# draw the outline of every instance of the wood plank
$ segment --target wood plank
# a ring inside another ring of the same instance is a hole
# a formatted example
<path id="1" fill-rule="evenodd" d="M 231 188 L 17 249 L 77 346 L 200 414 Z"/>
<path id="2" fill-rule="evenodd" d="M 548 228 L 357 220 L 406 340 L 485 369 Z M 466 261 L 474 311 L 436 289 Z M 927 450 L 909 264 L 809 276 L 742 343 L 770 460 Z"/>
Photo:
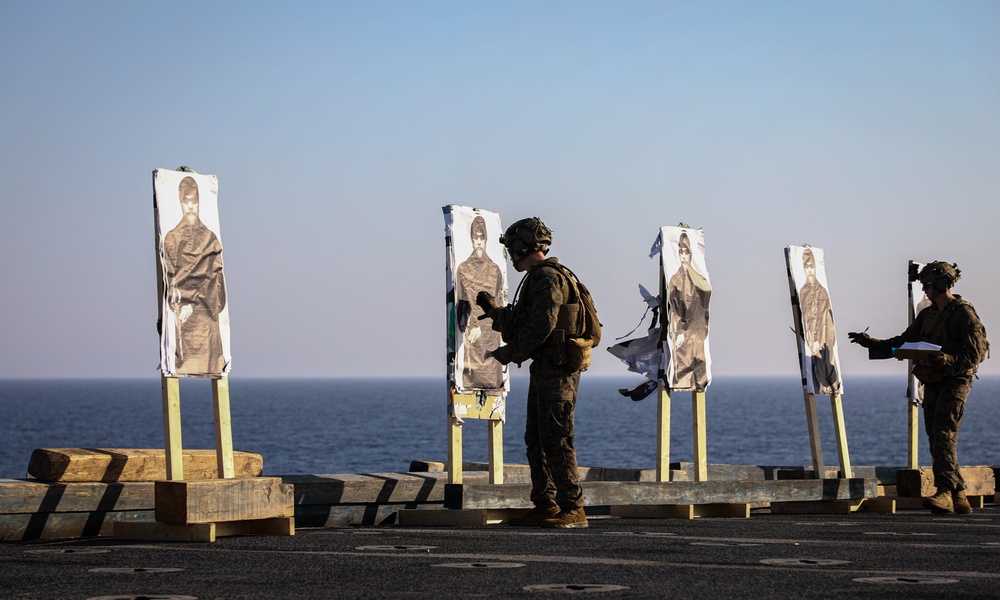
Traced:
<path id="1" fill-rule="evenodd" d="M 81 448 L 40 448 L 33 451 L 29 461 L 28 474 L 30 478 L 48 482 L 102 482 L 125 481 L 151 481 L 167 479 L 165 449 Z M 189 449 L 183 451 L 185 472 L 189 479 L 211 479 L 219 477 L 216 450 Z M 244 452 L 234 452 L 234 474 L 239 477 L 259 477 L 263 469 L 263 457 L 259 454 Z"/>
<path id="2" fill-rule="evenodd" d="M 584 500 L 586 506 L 644 504 L 722 504 L 791 501 L 845 500 L 877 496 L 877 482 L 873 479 L 801 480 L 748 482 L 724 481 L 690 482 L 583 482 Z M 473 485 L 447 485 L 445 491 L 445 507 L 450 509 L 483 508 L 530 508 L 530 484 L 504 484 L 495 486 Z"/>
<path id="3" fill-rule="evenodd" d="M 489 427 L 488 448 L 489 456 L 489 463 L 490 483 L 495 484 L 502 484 L 504 481 L 503 422 L 499 420 L 489 420 Z"/>
<path id="4" fill-rule="evenodd" d="M 447 470 L 449 483 L 458 484 L 462 484 L 464 471 L 460 466 L 463 464 L 462 456 L 463 448 L 463 438 L 462 425 L 453 417 L 449 416 L 447 421 L 448 433 L 448 466 Z"/>
<path id="5" fill-rule="evenodd" d="M 114 539 L 144 541 L 191 542 L 214 542 L 216 538 L 216 523 L 194 524 L 178 524 L 154 522 L 152 523 L 115 523 L 113 531 Z"/>
<path id="6" fill-rule="evenodd" d="M 60 539 L 79 538 L 112 535 L 115 522 L 154 522 L 154 510 L 147 511 L 102 511 L 59 513 L 8 514 L 0 515 L 0 541 L 26 541 L 42 539 Z"/>
<path id="7" fill-rule="evenodd" d="M 446 509 L 428 510 L 417 510 L 403 509 L 398 512 L 397 523 L 402 526 L 474 526 L 502 524 L 511 518 L 526 513 L 524 509 L 496 509 L 450 510 Z"/>
<path id="8" fill-rule="evenodd" d="M 362 474 L 319 475 L 293 475 L 283 476 L 282 481 L 294 485 L 295 504 L 326 505 L 376 503 L 407 503 L 444 502 L 444 489 L 448 479 L 448 473 L 368 473 Z M 466 483 L 488 483 L 488 473 L 479 471 L 464 473 Z"/>
<path id="9" fill-rule="evenodd" d="M 165 446 L 165 478 L 171 480 L 184 480 L 184 464 L 182 446 L 182 434 L 180 408 L 180 401 L 179 380 L 175 377 L 161 377 L 163 421 Z"/>
<path id="10" fill-rule="evenodd" d="M 896 500 L 892 497 L 880 497 L 863 500 L 861 505 L 857 508 L 857 512 L 864 512 L 886 514 L 895 514 L 896 510 Z"/>
<path id="11" fill-rule="evenodd" d="M 217 537 L 244 535 L 276 535 L 291 536 L 295 535 L 295 519 L 291 517 L 274 518 L 239 521 L 224 521 L 215 523 Z"/>
<path id="12" fill-rule="evenodd" d="M 825 472 L 825 469 L 820 432 L 814 394 L 804 392 L 804 398 L 811 453 L 812 457 L 814 472 L 819 473 Z M 798 319 L 796 319 L 796 327 L 798 330 Z"/>
<path id="13" fill-rule="evenodd" d="M 215 422 L 217 464 L 217 471 L 220 478 L 235 478 L 233 445 L 232 440 L 229 383 L 228 377 L 217 379 L 212 379 L 213 402 Z"/>
<path id="14" fill-rule="evenodd" d="M 390 525 L 396 523 L 398 510 L 414 509 L 416 505 L 398 504 L 363 504 L 361 505 L 299 505 L 295 507 L 295 523 L 298 528 L 312 527 L 317 528 L 328 528 L 360 526 Z M 430 505 L 440 509 L 442 504 Z"/>
<path id="15" fill-rule="evenodd" d="M 661 377 L 658 382 L 657 435 L 657 450 L 656 473 L 655 482 L 668 482 L 671 477 L 670 458 L 671 416 L 671 402 L 670 391 Z M 661 289 L 663 289 L 662 282 L 663 276 L 661 267 Z"/>
<path id="16" fill-rule="evenodd" d="M 850 514 L 858 510 L 859 506 L 861 505 L 862 499 L 856 500 L 835 500 L 784 502 L 771 502 L 771 509 L 772 514 Z"/>
<path id="17" fill-rule="evenodd" d="M 213 523 L 223 521 L 241 521 L 294 516 L 294 497 L 293 486 L 282 482 L 280 478 L 274 477 L 224 479 L 189 481 L 155 481 L 155 513 L 157 522 L 180 524 Z"/>
<path id="18" fill-rule="evenodd" d="M 850 478 L 854 477 L 851 466 L 841 398 L 840 394 L 834 394 L 830 396 L 836 444 L 841 474 L 846 478 Z"/>
<path id="19" fill-rule="evenodd" d="M 578 466 L 578 472 L 581 480 L 601 481 L 656 481 L 656 469 L 645 469 Z M 504 482 L 511 483 L 530 483 L 530 467 L 526 464 L 505 463 L 503 467 L 503 474 Z M 447 471 L 447 464 L 442 462 L 428 461 L 411 461 L 408 473 L 412 474 L 421 473 L 438 473 Z M 489 471 L 489 463 L 477 462 L 463 462 L 464 477 L 469 477 L 471 472 Z M 690 463 L 673 463 L 671 477 L 683 480 L 690 480 L 688 473 L 683 470 L 685 464 L 690 472 Z M 744 466 L 748 469 L 759 470 L 759 467 Z M 716 466 L 709 465 L 710 475 Z M 738 477 L 723 477 L 727 478 L 740 478 Z"/>
<path id="20" fill-rule="evenodd" d="M 706 413 L 705 406 L 705 391 L 693 391 L 692 396 L 692 407 L 693 441 L 694 446 L 693 455 L 695 481 L 708 481 Z"/>
<path id="21" fill-rule="evenodd" d="M 154 482 L 90 483 L 46 483 L 28 480 L 0 479 L 0 514 L 67 512 L 111 511 L 120 510 L 154 510 Z"/>
<path id="22" fill-rule="evenodd" d="M 706 517 L 737 518 L 749 518 L 751 505 L 745 504 L 693 504 L 671 505 L 628 505 L 611 507 L 611 515 L 626 518 L 669 518 L 692 519 Z"/>
<path id="23" fill-rule="evenodd" d="M 918 412 L 919 414 L 919 406 L 910 402 L 907 403 L 908 409 L 907 419 L 908 425 L 908 448 L 907 457 L 909 469 L 919 469 L 919 464 L 918 460 L 919 452 L 919 438 L 920 432 Z"/>
<path id="24" fill-rule="evenodd" d="M 899 496 L 920 497 L 929 497 L 936 493 L 933 472 L 929 466 L 918 469 L 900 469 L 897 473 L 897 492 Z M 996 494 L 994 469 L 990 466 L 961 466 L 960 472 L 965 482 L 967 495 L 991 495 Z"/>

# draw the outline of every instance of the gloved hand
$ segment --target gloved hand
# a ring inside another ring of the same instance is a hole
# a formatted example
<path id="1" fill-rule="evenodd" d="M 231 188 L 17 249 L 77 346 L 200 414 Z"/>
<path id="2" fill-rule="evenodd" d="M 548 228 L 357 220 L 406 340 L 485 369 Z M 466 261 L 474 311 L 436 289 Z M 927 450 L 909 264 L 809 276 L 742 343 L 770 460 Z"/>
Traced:
<path id="1" fill-rule="evenodd" d="M 505 365 L 511 362 L 510 350 L 510 346 L 503 346 L 487 352 L 487 357 L 491 357 L 491 356 L 503 365 Z"/>
<path id="2" fill-rule="evenodd" d="M 852 344 L 853 342 L 865 348 L 870 348 L 874 345 L 875 339 L 865 332 L 849 332 L 848 336 Z"/>
<path id="3" fill-rule="evenodd" d="M 476 303 L 486 314 L 483 316 L 492 318 L 496 311 L 499 307 L 494 298 L 493 295 L 485 291 L 480 291 L 476 297 Z"/>

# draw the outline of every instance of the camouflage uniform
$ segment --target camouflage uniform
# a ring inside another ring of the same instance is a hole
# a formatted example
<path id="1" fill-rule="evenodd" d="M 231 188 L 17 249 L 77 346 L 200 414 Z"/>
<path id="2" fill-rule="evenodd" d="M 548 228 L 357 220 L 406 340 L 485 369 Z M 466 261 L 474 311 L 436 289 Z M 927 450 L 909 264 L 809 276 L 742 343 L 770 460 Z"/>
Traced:
<path id="1" fill-rule="evenodd" d="M 931 365 L 922 360 L 915 363 L 914 374 L 924 385 L 924 422 L 933 461 L 934 483 L 937 488 L 958 491 L 966 489 L 960 473 L 957 453 L 958 433 L 965 407 L 967 397 L 971 390 L 973 377 L 982 358 L 985 331 L 973 306 L 957 295 L 942 311 L 933 305 L 922 310 L 910 326 L 901 335 L 885 340 L 875 340 L 869 350 L 869 359 L 891 358 L 894 350 L 906 342 L 924 341 L 941 346 L 942 351 L 952 358 L 942 366 Z"/>
<path id="2" fill-rule="evenodd" d="M 565 340 L 568 333 L 563 327 L 560 309 L 571 296 L 568 281 L 552 264 L 559 261 L 555 258 L 547 258 L 527 271 L 515 304 L 497 309 L 492 328 L 499 330 L 506 344 L 493 353 L 502 362 L 522 362 L 531 358 L 525 438 L 532 482 L 531 500 L 536 506 L 545 507 L 558 506 L 563 512 L 583 507 L 583 494 L 580 486 L 574 442 L 574 412 L 580 373 L 565 366 L 566 358 Z"/>

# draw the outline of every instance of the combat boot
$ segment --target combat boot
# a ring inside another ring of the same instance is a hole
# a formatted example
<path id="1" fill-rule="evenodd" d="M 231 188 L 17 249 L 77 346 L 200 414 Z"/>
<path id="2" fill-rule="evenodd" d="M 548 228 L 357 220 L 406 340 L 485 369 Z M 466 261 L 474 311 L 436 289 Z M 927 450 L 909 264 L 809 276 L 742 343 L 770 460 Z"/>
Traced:
<path id="1" fill-rule="evenodd" d="M 933 514 L 954 514 L 954 507 L 951 491 L 940 487 L 935 495 L 924 500 L 923 507 L 930 509 Z"/>
<path id="2" fill-rule="evenodd" d="M 954 491 L 952 494 L 953 509 L 956 514 L 964 515 L 971 514 L 973 511 L 964 491 Z"/>
<path id="3" fill-rule="evenodd" d="M 561 511 L 556 517 L 545 520 L 541 526 L 547 528 L 586 528 L 589 526 L 584 509 L 582 507 L 566 511 Z"/>
<path id="4" fill-rule="evenodd" d="M 547 520 L 558 516 L 560 512 L 557 506 L 537 506 L 525 513 L 507 520 L 506 524 L 516 526 L 533 526 L 540 527 Z"/>

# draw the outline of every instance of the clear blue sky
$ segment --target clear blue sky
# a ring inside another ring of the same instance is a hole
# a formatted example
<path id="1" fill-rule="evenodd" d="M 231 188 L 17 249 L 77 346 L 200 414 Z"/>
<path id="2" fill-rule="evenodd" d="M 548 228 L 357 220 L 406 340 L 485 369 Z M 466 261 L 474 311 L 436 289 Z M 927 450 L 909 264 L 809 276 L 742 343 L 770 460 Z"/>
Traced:
<path id="1" fill-rule="evenodd" d="M 444 376 L 444 249 L 441 205 L 456 203 L 497 210 L 506 222 L 538 215 L 555 231 L 554 252 L 589 284 L 598 303 L 608 340 L 631 330 L 644 308 L 636 284 L 655 285 L 658 270 L 647 254 L 660 226 L 686 222 L 706 230 L 707 257 L 713 288 L 711 345 L 715 375 L 797 373 L 783 247 L 805 243 L 824 248 L 847 386 L 853 373 L 901 373 L 898 363 L 868 363 L 863 350 L 847 344 L 847 331 L 866 327 L 882 338 L 905 328 L 904 272 L 907 259 L 957 261 L 965 275 L 956 290 L 972 301 L 1000 344 L 996 236 L 1000 209 L 1000 4 L 994 1 L 726 2 L 721 1 L 363 2 L 5 2 L 0 27 L 0 149 L 4 217 L 0 229 L 0 377 L 156 377 L 157 352 L 151 170 L 185 165 L 219 176 L 221 221 L 232 318 L 233 377 L 396 375 Z M 591 372 L 634 377 L 602 350 Z M 1000 360 L 992 359 L 982 371 L 1000 374 Z"/>

